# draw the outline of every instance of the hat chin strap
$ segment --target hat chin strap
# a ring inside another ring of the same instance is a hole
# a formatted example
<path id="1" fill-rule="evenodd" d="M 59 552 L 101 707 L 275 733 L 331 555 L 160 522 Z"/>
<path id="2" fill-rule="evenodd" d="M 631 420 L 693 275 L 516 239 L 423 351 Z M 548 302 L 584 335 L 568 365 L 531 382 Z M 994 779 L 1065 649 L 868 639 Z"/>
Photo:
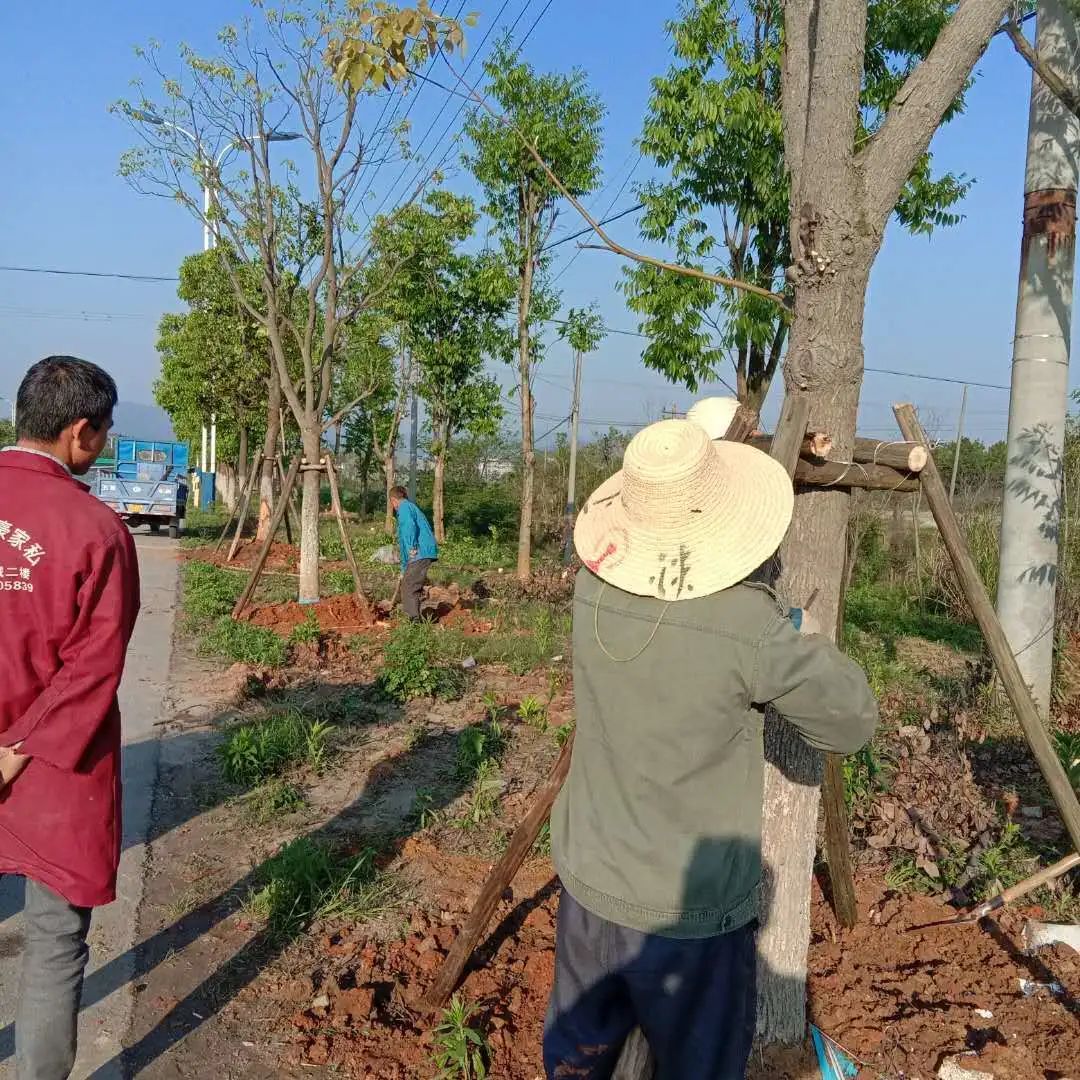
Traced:
<path id="1" fill-rule="evenodd" d="M 671 605 L 671 601 L 666 602 L 652 630 L 644 644 L 632 655 L 625 657 L 616 657 L 608 650 L 601 638 L 598 625 L 600 605 L 607 585 L 601 578 L 601 587 L 594 611 L 594 634 L 601 651 L 612 661 L 618 663 L 628 663 L 640 657 L 652 643 L 668 610 Z"/>

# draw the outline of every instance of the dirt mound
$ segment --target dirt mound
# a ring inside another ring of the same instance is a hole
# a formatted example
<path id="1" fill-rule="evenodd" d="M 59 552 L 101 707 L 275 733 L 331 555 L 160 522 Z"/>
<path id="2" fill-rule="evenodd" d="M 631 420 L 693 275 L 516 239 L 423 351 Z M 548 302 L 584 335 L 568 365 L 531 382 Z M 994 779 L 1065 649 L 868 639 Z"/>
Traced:
<path id="1" fill-rule="evenodd" d="M 342 594 L 322 600 L 317 603 L 302 605 L 295 601 L 255 606 L 249 609 L 244 618 L 254 625 L 274 630 L 283 636 L 287 636 L 297 627 L 314 615 L 321 631 L 348 632 L 354 633 L 370 629 L 379 621 L 375 609 L 352 594 Z"/>
<path id="2" fill-rule="evenodd" d="M 1012 911 L 980 925 L 911 929 L 954 916 L 955 910 L 929 898 L 897 896 L 876 883 L 862 882 L 859 888 L 860 925 L 848 932 L 838 927 L 820 892 L 815 888 L 810 969 L 811 1014 L 814 1022 L 864 1062 L 886 1075 L 934 1077 L 944 1057 L 974 1051 L 978 1056 L 964 1061 L 1009 1080 L 1041 1080 L 1053 1076 L 1072 1076 L 1080 1059 L 1080 1029 L 1075 1012 L 1080 994 L 1080 956 L 1060 946 L 1031 957 L 1023 955 L 1020 939 L 1023 917 Z M 1059 983 L 1057 991 L 1044 988 L 1047 983 Z"/>

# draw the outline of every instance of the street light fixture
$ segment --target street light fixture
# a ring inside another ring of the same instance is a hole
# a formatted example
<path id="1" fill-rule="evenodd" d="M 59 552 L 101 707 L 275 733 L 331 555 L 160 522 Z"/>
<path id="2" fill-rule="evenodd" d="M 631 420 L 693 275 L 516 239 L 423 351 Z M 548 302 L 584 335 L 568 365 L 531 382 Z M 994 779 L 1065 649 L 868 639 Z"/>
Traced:
<path id="1" fill-rule="evenodd" d="M 148 110 L 128 109 L 128 115 L 133 119 L 153 125 L 170 128 L 189 139 L 195 147 L 198 157 L 203 158 L 202 143 L 198 136 L 175 122 L 167 120 Z M 202 472 L 216 473 L 216 414 L 212 414 L 209 437 L 209 470 L 207 456 L 207 428 L 203 424 L 200 463 Z M 215 246 L 216 235 L 210 224 L 210 215 L 212 203 L 212 193 L 210 183 L 203 182 L 203 230 L 204 252 Z M 304 138 L 300 133 L 273 130 L 256 136 L 260 141 L 264 139 L 268 142 L 286 142 Z M 225 145 L 213 161 L 212 172 L 217 173 L 228 154 L 242 145 L 241 139 L 233 139 Z"/>

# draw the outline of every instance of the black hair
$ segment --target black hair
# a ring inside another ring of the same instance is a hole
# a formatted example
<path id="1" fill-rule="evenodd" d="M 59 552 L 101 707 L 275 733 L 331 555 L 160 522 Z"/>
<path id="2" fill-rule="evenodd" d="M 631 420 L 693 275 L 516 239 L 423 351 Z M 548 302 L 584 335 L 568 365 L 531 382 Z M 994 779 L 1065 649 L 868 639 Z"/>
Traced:
<path id="1" fill-rule="evenodd" d="M 24 377 L 17 393 L 17 434 L 21 438 L 47 443 L 55 443 L 63 430 L 79 420 L 85 419 L 96 431 L 108 423 L 118 399 L 117 387 L 112 377 L 95 364 L 72 356 L 49 356 L 34 364 Z"/>
<path id="2" fill-rule="evenodd" d="M 408 496 L 406 489 L 402 486 L 398 485 L 391 488 L 389 496 L 398 498 L 403 500 L 407 500 Z"/>

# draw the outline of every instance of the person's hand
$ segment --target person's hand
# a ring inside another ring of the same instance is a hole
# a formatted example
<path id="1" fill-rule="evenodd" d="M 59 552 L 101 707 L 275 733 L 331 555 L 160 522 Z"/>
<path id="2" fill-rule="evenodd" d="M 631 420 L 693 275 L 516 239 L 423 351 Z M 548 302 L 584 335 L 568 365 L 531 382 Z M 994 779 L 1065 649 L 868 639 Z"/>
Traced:
<path id="1" fill-rule="evenodd" d="M 18 777 L 29 762 L 31 758 L 16 753 L 21 743 L 13 747 L 0 747 L 0 790 L 4 789 Z"/>

